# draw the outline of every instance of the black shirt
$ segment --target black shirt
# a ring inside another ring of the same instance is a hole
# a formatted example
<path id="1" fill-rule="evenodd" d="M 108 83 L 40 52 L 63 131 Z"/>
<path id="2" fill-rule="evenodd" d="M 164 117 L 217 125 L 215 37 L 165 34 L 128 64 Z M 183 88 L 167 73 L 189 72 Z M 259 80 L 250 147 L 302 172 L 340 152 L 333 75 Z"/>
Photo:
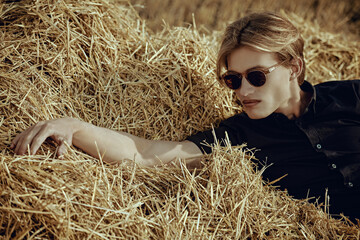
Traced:
<path id="1" fill-rule="evenodd" d="M 218 128 L 198 133 L 186 139 L 195 143 L 204 153 L 210 153 L 212 148 L 203 143 L 214 144 L 214 132 L 218 141 L 224 142 L 226 132 L 232 145 L 239 145 L 245 143 L 249 149 L 256 148 L 255 157 L 270 166 L 264 171 L 263 176 L 272 181 L 287 174 L 287 176 L 279 182 L 283 188 L 296 188 L 302 186 L 310 186 L 321 179 L 325 183 L 329 173 L 336 173 L 343 176 L 344 185 L 351 188 L 360 185 L 360 80 L 349 80 L 345 81 L 330 81 L 313 86 L 305 81 L 301 88 L 307 92 L 313 92 L 311 101 L 303 115 L 294 120 L 289 120 L 284 114 L 274 113 L 265 118 L 256 120 L 250 119 L 244 112 L 221 122 Z"/>

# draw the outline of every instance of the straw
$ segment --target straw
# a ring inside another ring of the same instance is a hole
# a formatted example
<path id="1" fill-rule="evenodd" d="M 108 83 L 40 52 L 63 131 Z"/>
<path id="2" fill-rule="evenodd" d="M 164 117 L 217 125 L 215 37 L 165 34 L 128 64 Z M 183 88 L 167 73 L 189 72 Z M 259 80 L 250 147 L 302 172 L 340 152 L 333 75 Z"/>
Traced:
<path id="1" fill-rule="evenodd" d="M 124 2 L 99 0 L 77 1 L 53 1 L 37 0 L 1 4 L 0 25 L 0 200 L 0 235 L 7 239 L 261 239 L 358 239 L 359 227 L 345 219 L 333 219 L 325 213 L 326 206 L 310 204 L 305 200 L 297 200 L 263 181 L 261 175 L 263 168 L 251 161 L 252 155 L 244 146 L 232 147 L 214 146 L 214 152 L 204 157 L 205 168 L 190 173 L 178 158 L 176 164 L 150 169 L 126 162 L 116 165 L 108 165 L 84 153 L 72 146 L 62 160 L 55 158 L 56 143 L 44 143 L 36 155 L 14 156 L 9 146 L 15 135 L 39 121 L 68 116 L 118 131 L 124 131 L 144 138 L 180 141 L 190 134 L 216 126 L 221 120 L 241 111 L 233 95 L 217 83 L 214 71 L 219 32 L 201 34 L 196 27 L 173 27 L 165 23 L 161 32 L 151 31 L 132 6 Z M 359 44 L 344 37 L 324 31 L 316 24 L 294 13 L 285 13 L 294 23 L 303 29 L 307 50 L 306 60 L 308 67 L 307 78 L 314 83 L 335 78 L 347 79 L 359 77 Z"/>

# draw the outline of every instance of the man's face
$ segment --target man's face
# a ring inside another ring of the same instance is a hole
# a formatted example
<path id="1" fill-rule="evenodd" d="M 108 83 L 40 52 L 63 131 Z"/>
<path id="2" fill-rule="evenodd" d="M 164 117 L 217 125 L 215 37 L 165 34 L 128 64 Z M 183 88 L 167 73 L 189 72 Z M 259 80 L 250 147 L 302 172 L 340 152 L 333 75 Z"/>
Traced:
<path id="1" fill-rule="evenodd" d="M 278 66 L 276 69 L 266 75 L 266 81 L 264 85 L 259 87 L 252 86 L 244 77 L 242 80 L 241 87 L 235 91 L 236 94 L 242 105 L 244 110 L 250 118 L 255 119 L 265 118 L 274 112 L 285 113 L 289 110 L 289 106 L 293 85 L 292 81 L 290 81 L 290 76 L 291 72 L 290 69 L 283 66 Z M 244 73 L 249 69 L 256 67 L 263 68 L 267 68 L 278 63 L 278 62 L 273 53 L 262 52 L 250 47 L 244 46 L 233 51 L 228 57 L 228 70 Z"/>

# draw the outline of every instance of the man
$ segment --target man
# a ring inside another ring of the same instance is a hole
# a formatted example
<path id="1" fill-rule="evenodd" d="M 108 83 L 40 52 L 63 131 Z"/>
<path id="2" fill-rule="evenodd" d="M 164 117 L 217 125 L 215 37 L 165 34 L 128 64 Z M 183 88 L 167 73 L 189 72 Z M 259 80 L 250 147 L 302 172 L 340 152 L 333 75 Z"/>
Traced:
<path id="1" fill-rule="evenodd" d="M 227 27 L 219 52 L 217 64 L 217 74 L 220 81 L 235 91 L 243 107 L 244 113 L 232 117 L 224 121 L 214 131 L 217 139 L 221 141 L 227 136 L 233 146 L 246 142 L 248 146 L 257 148 L 255 155 L 260 161 L 271 165 L 264 173 L 264 178 L 274 180 L 283 177 L 278 183 L 283 188 L 288 189 L 289 193 L 298 198 L 304 198 L 308 196 L 323 197 L 327 188 L 330 198 L 330 212 L 337 213 L 344 212 L 347 216 L 356 217 L 360 216 L 360 208 L 357 203 L 360 199 L 359 183 L 360 155 L 360 80 L 328 82 L 314 87 L 304 80 L 305 65 L 303 55 L 304 42 L 296 28 L 286 19 L 272 13 L 260 13 L 247 16 L 233 23 Z M 29 148 L 31 154 L 35 154 L 42 143 L 50 136 L 59 144 L 57 155 L 61 156 L 66 150 L 66 143 L 75 145 L 95 157 L 101 156 L 104 161 L 111 163 L 127 160 L 133 160 L 140 165 L 147 166 L 166 164 L 177 158 L 184 158 L 189 169 L 198 166 L 202 155 L 213 150 L 204 143 L 212 144 L 215 140 L 212 130 L 198 133 L 181 142 L 147 140 L 122 132 L 116 132 L 102 128 L 71 118 L 63 118 L 38 123 L 17 136 L 13 141 L 11 147 L 15 149 L 15 154 L 25 154 Z"/>

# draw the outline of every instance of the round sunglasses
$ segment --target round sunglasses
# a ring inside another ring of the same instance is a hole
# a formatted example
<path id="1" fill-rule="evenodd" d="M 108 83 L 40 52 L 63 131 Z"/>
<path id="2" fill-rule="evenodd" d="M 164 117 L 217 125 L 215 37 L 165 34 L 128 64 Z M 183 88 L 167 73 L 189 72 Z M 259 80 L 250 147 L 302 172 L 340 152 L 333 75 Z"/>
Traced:
<path id="1" fill-rule="evenodd" d="M 221 78 L 227 86 L 231 89 L 235 90 L 240 88 L 241 87 L 242 79 L 244 78 L 252 85 L 256 87 L 259 87 L 264 85 L 266 81 L 266 75 L 273 71 L 274 70 L 284 62 L 281 62 L 269 67 L 264 69 L 254 70 L 248 70 L 244 73 L 239 73 L 235 71 L 228 71 L 221 76 Z"/>

